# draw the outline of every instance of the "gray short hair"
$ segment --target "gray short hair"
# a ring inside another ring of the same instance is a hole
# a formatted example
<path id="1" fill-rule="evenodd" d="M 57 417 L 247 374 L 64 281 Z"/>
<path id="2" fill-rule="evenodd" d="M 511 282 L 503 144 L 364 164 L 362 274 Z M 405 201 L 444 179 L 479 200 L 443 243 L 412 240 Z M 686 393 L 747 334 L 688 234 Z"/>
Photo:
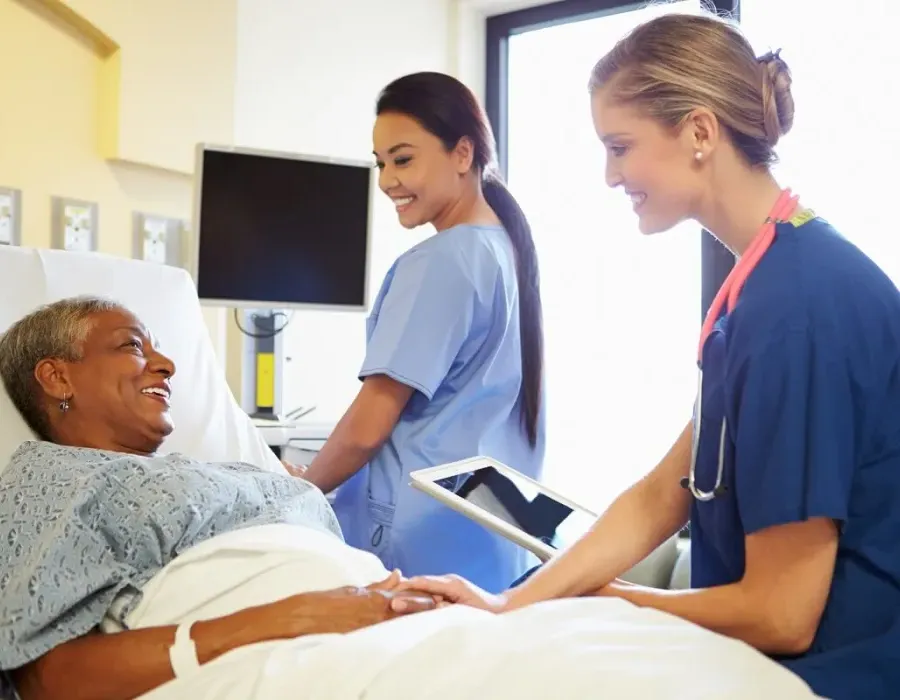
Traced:
<path id="1" fill-rule="evenodd" d="M 43 440 L 50 440 L 50 423 L 41 389 L 34 375 L 35 368 L 40 361 L 49 358 L 57 358 L 69 361 L 78 361 L 82 357 L 83 343 L 91 328 L 91 317 L 98 313 L 123 309 L 122 305 L 101 297 L 82 296 L 65 299 L 40 307 L 15 323 L 0 338 L 0 376 L 13 403 L 31 429 Z"/>

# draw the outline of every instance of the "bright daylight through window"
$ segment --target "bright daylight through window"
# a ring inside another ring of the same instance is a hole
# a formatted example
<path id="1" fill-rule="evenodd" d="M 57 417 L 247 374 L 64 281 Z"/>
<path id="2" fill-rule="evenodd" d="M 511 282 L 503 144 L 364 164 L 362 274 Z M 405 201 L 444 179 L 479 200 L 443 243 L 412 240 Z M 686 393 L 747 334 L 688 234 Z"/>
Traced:
<path id="1" fill-rule="evenodd" d="M 853 6 L 852 12 L 838 10 L 824 12 L 818 0 L 745 0 L 741 4 L 741 25 L 758 52 L 781 48 L 781 54 L 791 68 L 796 111 L 793 129 L 779 145 L 780 164 L 775 174 L 810 206 L 874 259 L 895 281 L 900 284 L 900 235 L 893 206 L 897 193 L 896 163 L 900 160 L 900 135 L 896 108 L 900 101 L 900 85 L 892 78 L 892 69 L 900 64 L 900 45 L 895 36 L 900 14 L 900 6 L 891 0 L 873 0 Z"/>
<path id="2" fill-rule="evenodd" d="M 602 509 L 629 484 L 652 468 L 690 418 L 696 378 L 694 361 L 700 324 L 700 228 L 691 222 L 660 236 L 642 237 L 630 201 L 621 189 L 610 190 L 604 182 L 605 153 L 592 128 L 587 82 L 595 61 L 636 24 L 669 10 L 691 11 L 700 7 L 695 0 L 554 26 L 512 36 L 509 41 L 509 103 L 508 180 L 531 222 L 540 259 L 545 322 L 548 413 L 545 481 L 589 506 Z"/>

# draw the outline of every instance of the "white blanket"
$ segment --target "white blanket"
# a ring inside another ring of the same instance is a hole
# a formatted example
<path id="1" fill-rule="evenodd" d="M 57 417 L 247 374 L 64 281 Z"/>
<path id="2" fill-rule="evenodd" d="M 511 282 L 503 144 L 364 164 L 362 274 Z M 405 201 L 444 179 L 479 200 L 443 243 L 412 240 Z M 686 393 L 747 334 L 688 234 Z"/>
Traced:
<path id="1" fill-rule="evenodd" d="M 143 696 L 143 700 L 401 700 L 455 700 L 465 698 L 520 700 L 554 698 L 664 698 L 668 700 L 771 700 L 808 700 L 815 697 L 798 678 L 746 645 L 662 613 L 636 607 L 621 600 L 596 598 L 547 602 L 501 616 L 459 606 L 404 617 L 346 635 L 322 635 L 255 645 L 233 651 L 206 665 L 192 678 L 175 680 Z M 127 619 L 128 627 L 139 628 L 218 616 L 300 592 L 371 583 L 388 575 L 376 558 L 348 547 L 332 536 L 293 526 L 266 526 L 223 535 L 194 548 L 164 569 L 147 585 L 142 602 Z"/>

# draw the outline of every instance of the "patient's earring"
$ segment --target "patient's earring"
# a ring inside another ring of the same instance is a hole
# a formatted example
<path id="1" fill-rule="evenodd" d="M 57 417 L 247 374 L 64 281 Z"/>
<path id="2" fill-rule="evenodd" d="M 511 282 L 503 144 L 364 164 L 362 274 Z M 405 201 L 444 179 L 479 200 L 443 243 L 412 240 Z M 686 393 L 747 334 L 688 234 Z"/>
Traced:
<path id="1" fill-rule="evenodd" d="M 68 396 L 64 396 L 63 400 L 59 403 L 59 409 L 62 413 L 66 413 L 70 407 L 69 400 Z"/>
<path id="2" fill-rule="evenodd" d="M 703 157 L 703 153 L 699 150 L 695 152 L 694 156 L 695 160 L 699 162 Z"/>

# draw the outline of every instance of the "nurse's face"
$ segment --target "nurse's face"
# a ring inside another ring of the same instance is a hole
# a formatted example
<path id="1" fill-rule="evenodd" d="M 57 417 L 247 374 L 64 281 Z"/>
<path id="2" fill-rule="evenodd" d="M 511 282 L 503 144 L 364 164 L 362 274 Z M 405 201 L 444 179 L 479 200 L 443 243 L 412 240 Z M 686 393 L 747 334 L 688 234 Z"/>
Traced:
<path id="1" fill-rule="evenodd" d="M 414 118 L 398 113 L 383 113 L 377 117 L 373 132 L 373 150 L 380 173 L 378 186 L 392 199 L 401 224 L 408 229 L 434 222 L 462 196 L 462 176 L 470 166 L 460 159 L 460 154 L 455 150 L 448 151 L 441 140 L 426 130 Z"/>
<path id="2" fill-rule="evenodd" d="M 621 187 L 631 199 L 642 233 L 651 234 L 665 231 L 694 216 L 702 189 L 702 185 L 690 138 L 680 131 L 665 126 L 630 107 L 608 101 L 604 90 L 598 90 L 592 98 L 592 115 L 596 133 L 605 146 L 607 155 L 606 180 L 609 187 Z"/>

